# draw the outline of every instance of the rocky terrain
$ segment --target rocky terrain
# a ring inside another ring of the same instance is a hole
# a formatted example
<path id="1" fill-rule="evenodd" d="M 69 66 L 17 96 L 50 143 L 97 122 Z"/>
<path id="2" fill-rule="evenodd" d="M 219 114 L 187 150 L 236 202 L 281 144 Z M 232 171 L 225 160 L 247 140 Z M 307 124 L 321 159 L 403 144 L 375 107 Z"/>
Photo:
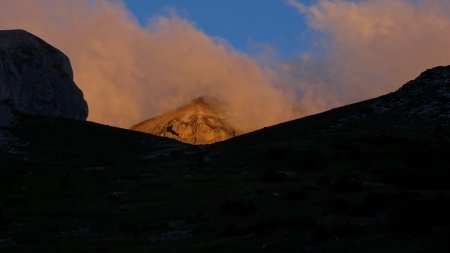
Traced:
<path id="1" fill-rule="evenodd" d="M 205 98 L 198 98 L 187 105 L 162 115 L 147 120 L 132 127 L 131 129 L 164 137 L 168 137 L 183 142 L 193 144 L 208 144 L 225 140 L 236 136 L 236 130 L 226 122 L 225 118 L 218 104 Z"/>
<path id="2" fill-rule="evenodd" d="M 15 123 L 16 120 L 14 111 L 11 105 L 3 104 L 0 103 L 0 150 L 4 152 L 14 152 L 14 148 L 13 147 L 15 143 L 15 139 L 9 131 L 9 129 L 13 127 Z"/>
<path id="3" fill-rule="evenodd" d="M 81 91 L 76 85 L 73 80 L 73 73 L 69 59 L 60 51 L 34 35 L 22 30 L 2 30 L 0 33 L 0 103 L 7 101 L 16 108 L 19 112 L 44 116 L 74 118 L 77 119 L 86 119 L 88 115 L 88 107 Z"/>
<path id="4" fill-rule="evenodd" d="M 396 92 L 379 99 L 375 102 L 372 105 L 376 113 L 383 114 L 395 113 L 403 118 L 407 118 L 412 123 L 411 127 L 417 126 L 416 118 L 423 120 L 419 125 L 426 126 L 431 130 L 438 128 L 445 128 L 450 126 L 450 71 L 448 66 L 446 67 L 439 67 L 428 70 L 423 73 L 416 79 L 407 83 Z"/>
<path id="5" fill-rule="evenodd" d="M 21 113 L 12 104 L 0 106 L 0 132 L 6 134 L 0 137 L 3 141 L 0 150 L 0 252 L 214 252 L 218 253 L 239 252 L 313 252 L 448 253 L 450 248 L 450 130 L 448 121 L 450 70 L 448 66 L 428 70 L 393 93 L 387 95 L 263 129 L 211 145 L 190 145 L 171 139 L 69 118 L 49 117 Z"/>

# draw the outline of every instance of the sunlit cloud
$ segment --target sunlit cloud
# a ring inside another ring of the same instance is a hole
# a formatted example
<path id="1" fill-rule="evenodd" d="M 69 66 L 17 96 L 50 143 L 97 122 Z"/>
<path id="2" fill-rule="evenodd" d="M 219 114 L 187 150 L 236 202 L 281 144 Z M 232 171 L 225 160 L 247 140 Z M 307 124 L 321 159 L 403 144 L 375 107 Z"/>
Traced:
<path id="1" fill-rule="evenodd" d="M 312 58 L 302 56 L 287 64 L 289 75 L 293 80 L 307 91 L 317 90 L 316 95 L 331 104 L 343 104 L 373 97 L 396 90 L 400 85 L 413 78 L 425 69 L 440 65 L 450 65 L 450 32 L 450 2 L 445 0 L 367 0 L 363 1 L 321 0 L 309 7 L 294 0 L 290 0 L 289 4 L 297 9 L 303 15 L 307 15 L 310 28 L 322 33 L 321 41 L 322 49 L 321 55 Z"/>
<path id="2" fill-rule="evenodd" d="M 148 25 L 142 27 L 120 2 L 103 0 L 0 0 L 0 29 L 25 29 L 37 35 L 65 52 L 71 59 L 77 84 L 83 90 L 90 107 L 90 120 L 115 126 L 128 127 L 147 118 L 169 111 L 200 96 L 207 96 L 220 101 L 226 108 L 230 122 L 243 132 L 274 124 L 296 117 L 322 111 L 336 106 L 369 98 L 396 90 L 401 84 L 414 77 L 423 70 L 438 65 L 448 65 L 450 61 L 450 2 L 443 0 L 363 0 L 359 1 L 339 0 L 319 0 L 311 5 L 306 5 L 294 0 L 286 1 L 289 5 L 298 10 L 300 15 L 306 16 L 311 30 L 320 34 L 315 42 L 320 47 L 317 51 L 293 57 L 289 60 L 278 60 L 270 45 L 264 46 L 265 51 L 253 58 L 237 51 L 222 38 L 211 37 L 200 30 L 191 21 L 178 17 L 174 11 L 163 16 L 149 17 Z"/>
<path id="3" fill-rule="evenodd" d="M 102 0 L 95 1 L 85 0 L 26 0 L 22 1 L 10 0 L 2 0 L 2 7 L 0 11 L 0 29 L 22 28 L 36 34 L 62 50 L 70 57 L 74 70 L 76 82 L 83 90 L 90 107 L 90 120 L 124 127 L 128 127 L 150 117 L 166 112 L 191 101 L 200 96 L 211 97 L 221 102 L 226 108 L 228 119 L 239 130 L 244 132 L 282 121 L 292 117 L 289 95 L 273 86 L 272 72 L 259 66 L 254 60 L 236 51 L 222 39 L 209 37 L 187 20 L 179 18 L 174 13 L 151 18 L 146 27 L 141 27 L 121 3 Z"/>

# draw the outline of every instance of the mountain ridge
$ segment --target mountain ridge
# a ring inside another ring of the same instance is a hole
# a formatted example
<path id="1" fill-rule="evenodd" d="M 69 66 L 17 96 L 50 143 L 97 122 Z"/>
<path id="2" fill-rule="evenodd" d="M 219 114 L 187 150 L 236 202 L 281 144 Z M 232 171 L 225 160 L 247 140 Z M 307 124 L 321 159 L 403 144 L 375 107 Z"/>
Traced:
<path id="1" fill-rule="evenodd" d="M 346 105 L 327 111 L 282 123 L 241 135 L 227 141 L 246 141 L 251 139 L 261 141 L 265 138 L 275 139 L 279 137 L 286 138 L 295 138 L 308 135 L 314 136 L 342 134 L 346 132 L 360 131 L 356 128 L 364 128 L 377 129 L 377 131 L 390 130 L 402 132 L 421 133 L 426 133 L 430 131 L 437 131 L 448 128 L 450 124 L 450 66 L 440 66 L 426 70 L 416 78 L 401 86 L 394 92 L 377 97 Z M 282 133 L 287 136 L 273 136 L 273 132 Z"/>
<path id="2" fill-rule="evenodd" d="M 68 253 L 89 252 L 215 252 L 219 253 L 240 252 L 294 253 L 321 252 L 325 253 L 422 252 L 447 253 L 450 246 L 450 169 L 450 129 L 447 123 L 447 99 L 449 67 L 428 71 L 394 93 L 281 124 L 210 145 L 189 145 L 175 140 L 80 120 L 24 114 L 0 105 L 0 134 L 7 133 L 5 146 L 0 146 L 0 251 L 15 252 L 64 252 Z"/>

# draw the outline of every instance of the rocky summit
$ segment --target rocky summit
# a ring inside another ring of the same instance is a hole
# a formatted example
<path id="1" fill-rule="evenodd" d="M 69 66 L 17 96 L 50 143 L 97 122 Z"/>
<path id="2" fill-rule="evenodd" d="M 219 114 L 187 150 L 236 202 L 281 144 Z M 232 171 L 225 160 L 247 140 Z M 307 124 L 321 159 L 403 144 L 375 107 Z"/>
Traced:
<path id="1" fill-rule="evenodd" d="M 82 92 L 76 85 L 73 80 L 73 74 L 70 62 L 67 56 L 60 51 L 34 35 L 23 30 L 2 30 L 0 33 L 0 103 L 12 105 L 16 110 L 23 113 L 52 117 L 60 117 L 84 120 L 88 117 L 88 107 Z"/>
<path id="2" fill-rule="evenodd" d="M 413 120 L 422 119 L 422 124 L 426 122 L 435 126 L 445 127 L 450 125 L 450 66 L 442 66 L 424 71 L 419 77 L 403 85 L 398 91 L 383 97 L 376 101 L 373 105 L 377 113 L 386 113 L 395 112 Z"/>
<path id="3" fill-rule="evenodd" d="M 229 125 L 225 120 L 222 112 L 217 104 L 204 98 L 198 98 L 187 105 L 162 115 L 150 119 L 136 125 L 131 128 L 133 130 L 149 133 L 160 136 L 172 138 L 186 143 L 195 144 L 207 144 L 222 141 L 236 136 L 236 132 L 234 128 Z"/>
<path id="4" fill-rule="evenodd" d="M 386 95 L 366 101 L 347 106 L 351 110 L 340 110 L 344 112 L 336 122 L 329 125 L 333 128 L 342 127 L 347 130 L 349 126 L 364 128 L 363 126 L 377 127 L 381 129 L 385 128 L 389 128 L 404 132 L 422 133 L 432 131 L 439 131 L 446 129 L 450 126 L 450 66 L 440 66 L 424 71 L 415 79 L 408 82 L 402 86 L 396 91 Z"/>

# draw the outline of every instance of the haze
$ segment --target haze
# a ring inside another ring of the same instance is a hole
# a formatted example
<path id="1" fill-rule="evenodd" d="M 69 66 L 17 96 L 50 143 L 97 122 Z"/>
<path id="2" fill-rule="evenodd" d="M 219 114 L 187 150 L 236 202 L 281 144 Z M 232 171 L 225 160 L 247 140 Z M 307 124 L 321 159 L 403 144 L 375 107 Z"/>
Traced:
<path id="1" fill-rule="evenodd" d="M 144 26 L 123 3 L 117 1 L 97 0 L 0 0 L 0 29 L 26 29 L 59 48 L 70 57 L 74 69 L 75 81 L 83 91 L 90 108 L 89 120 L 121 127 L 128 127 L 143 120 L 173 109 L 201 96 L 219 100 L 226 108 L 230 122 L 243 132 L 249 131 L 334 107 L 380 95 L 397 89 L 403 83 L 424 69 L 439 65 L 447 65 L 450 57 L 450 3 L 446 0 L 364 0 L 360 1 L 340 0 L 319 0 L 306 5 L 294 0 L 278 3 L 297 11 L 299 16 L 308 20 L 306 25 L 299 22 L 298 26 L 315 36 L 310 40 L 313 44 L 306 46 L 299 43 L 297 52 L 303 52 L 300 46 L 312 51 L 280 58 L 274 52 L 283 50 L 267 43 L 257 54 L 236 50 L 226 37 L 212 37 L 196 26 L 194 21 L 179 16 L 176 9 L 148 17 L 148 23 Z M 267 10 L 267 19 L 273 18 Z M 238 1 L 227 1 L 234 5 Z M 235 29 L 240 28 L 229 22 Z"/>

